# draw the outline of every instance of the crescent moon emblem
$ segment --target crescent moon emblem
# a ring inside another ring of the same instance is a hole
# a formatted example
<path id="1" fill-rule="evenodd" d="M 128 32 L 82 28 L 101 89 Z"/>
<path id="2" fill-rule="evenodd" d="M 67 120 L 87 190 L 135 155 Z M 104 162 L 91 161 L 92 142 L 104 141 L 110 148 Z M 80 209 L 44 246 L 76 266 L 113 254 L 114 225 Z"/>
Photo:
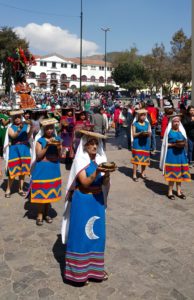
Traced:
<path id="1" fill-rule="evenodd" d="M 98 239 L 100 238 L 96 235 L 95 234 L 93 229 L 95 221 L 98 219 L 100 219 L 100 217 L 96 216 L 94 216 L 90 218 L 86 224 L 85 229 L 86 236 L 91 240 Z"/>

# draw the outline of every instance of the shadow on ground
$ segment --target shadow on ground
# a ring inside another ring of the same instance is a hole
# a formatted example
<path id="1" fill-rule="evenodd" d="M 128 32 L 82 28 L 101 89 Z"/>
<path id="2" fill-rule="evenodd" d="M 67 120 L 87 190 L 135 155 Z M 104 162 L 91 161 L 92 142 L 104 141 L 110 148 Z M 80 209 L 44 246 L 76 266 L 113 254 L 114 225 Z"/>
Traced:
<path id="1" fill-rule="evenodd" d="M 33 203 L 30 202 L 30 198 L 29 200 L 28 198 L 24 205 L 24 210 L 26 211 L 23 217 L 25 218 L 26 216 L 28 219 L 32 219 L 35 220 L 37 217 L 37 212 L 38 212 L 37 208 L 37 204 Z M 57 213 L 55 209 L 51 207 L 51 206 L 50 204 L 49 211 L 48 213 L 51 218 L 55 218 L 57 215 Z"/>
<path id="2" fill-rule="evenodd" d="M 53 246 L 52 250 L 53 252 L 54 257 L 58 264 L 59 264 L 61 276 L 64 283 L 65 283 L 64 277 L 63 273 L 64 275 L 65 261 L 65 257 L 66 245 L 63 245 L 62 243 L 61 236 L 59 233 L 57 236 L 57 239 Z"/>

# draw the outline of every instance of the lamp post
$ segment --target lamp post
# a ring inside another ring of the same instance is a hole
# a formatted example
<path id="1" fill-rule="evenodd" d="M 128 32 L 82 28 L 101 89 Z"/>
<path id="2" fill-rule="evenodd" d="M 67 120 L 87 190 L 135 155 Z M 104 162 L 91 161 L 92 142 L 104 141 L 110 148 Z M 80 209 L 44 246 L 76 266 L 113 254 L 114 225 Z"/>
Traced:
<path id="1" fill-rule="evenodd" d="M 82 92 L 82 48 L 83 32 L 83 5 L 82 0 L 81 1 L 81 7 L 80 22 L 80 100 L 79 98 L 80 102 L 80 108 L 81 108 Z"/>
<path id="2" fill-rule="evenodd" d="M 107 62 L 107 32 L 110 31 L 110 28 L 101 28 L 102 32 L 103 30 L 105 34 L 105 87 L 107 82 L 106 76 Z"/>

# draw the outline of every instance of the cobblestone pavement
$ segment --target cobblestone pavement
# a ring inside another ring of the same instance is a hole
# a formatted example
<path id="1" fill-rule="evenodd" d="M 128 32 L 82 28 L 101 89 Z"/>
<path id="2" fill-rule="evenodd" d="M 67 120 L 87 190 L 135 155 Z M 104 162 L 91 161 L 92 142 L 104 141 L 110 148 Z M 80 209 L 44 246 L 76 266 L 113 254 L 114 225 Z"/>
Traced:
<path id="1" fill-rule="evenodd" d="M 118 300 L 123 299 L 142 300 L 179 300 L 194 299 L 194 193 L 193 182 L 183 185 L 184 190 L 188 197 L 186 201 L 176 198 L 175 202 L 166 198 L 167 186 L 158 167 L 158 155 L 152 159 L 151 167 L 147 171 L 148 178 L 145 182 L 141 179 L 136 183 L 132 182 L 131 175 L 130 152 L 124 149 L 118 151 L 113 137 L 107 145 L 108 160 L 117 162 L 118 169 L 112 176 L 112 182 L 107 213 L 107 233 L 106 268 L 110 276 L 108 281 L 101 283 L 92 283 L 88 286 L 81 288 L 77 288 L 63 283 L 61 272 L 64 259 L 64 249 L 60 241 L 60 228 L 64 203 L 62 201 L 53 205 L 52 214 L 54 221 L 52 225 L 44 223 L 42 227 L 35 226 L 35 207 L 14 192 L 9 200 L 4 198 L 4 191 L 0 189 L 0 229 L 0 299 L 6 300 L 51 299 L 74 299 L 84 300 L 91 299 L 111 299 Z M 62 164 L 64 188 L 67 181 L 68 172 Z M 4 182 L 1 188 L 5 188 Z M 194 175 L 192 170 L 192 180 Z"/>

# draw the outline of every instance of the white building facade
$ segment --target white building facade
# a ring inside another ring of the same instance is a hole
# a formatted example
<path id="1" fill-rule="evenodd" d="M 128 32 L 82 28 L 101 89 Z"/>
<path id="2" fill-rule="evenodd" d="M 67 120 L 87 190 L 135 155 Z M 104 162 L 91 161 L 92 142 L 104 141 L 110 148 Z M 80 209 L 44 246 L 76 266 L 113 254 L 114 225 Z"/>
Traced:
<path id="1" fill-rule="evenodd" d="M 48 55 L 35 58 L 37 65 L 31 66 L 29 73 L 27 77 L 27 81 L 33 90 L 60 91 L 64 91 L 68 89 L 75 89 L 80 87 L 80 66 L 78 58 L 74 58 L 68 59 L 60 55 L 56 54 L 52 54 Z M 82 86 L 91 86 L 95 85 L 100 86 L 105 86 L 105 61 L 87 59 L 83 59 L 82 66 Z M 107 63 L 106 74 L 106 84 L 116 86 L 116 85 L 112 78 L 112 73 L 113 69 L 110 63 Z"/>

